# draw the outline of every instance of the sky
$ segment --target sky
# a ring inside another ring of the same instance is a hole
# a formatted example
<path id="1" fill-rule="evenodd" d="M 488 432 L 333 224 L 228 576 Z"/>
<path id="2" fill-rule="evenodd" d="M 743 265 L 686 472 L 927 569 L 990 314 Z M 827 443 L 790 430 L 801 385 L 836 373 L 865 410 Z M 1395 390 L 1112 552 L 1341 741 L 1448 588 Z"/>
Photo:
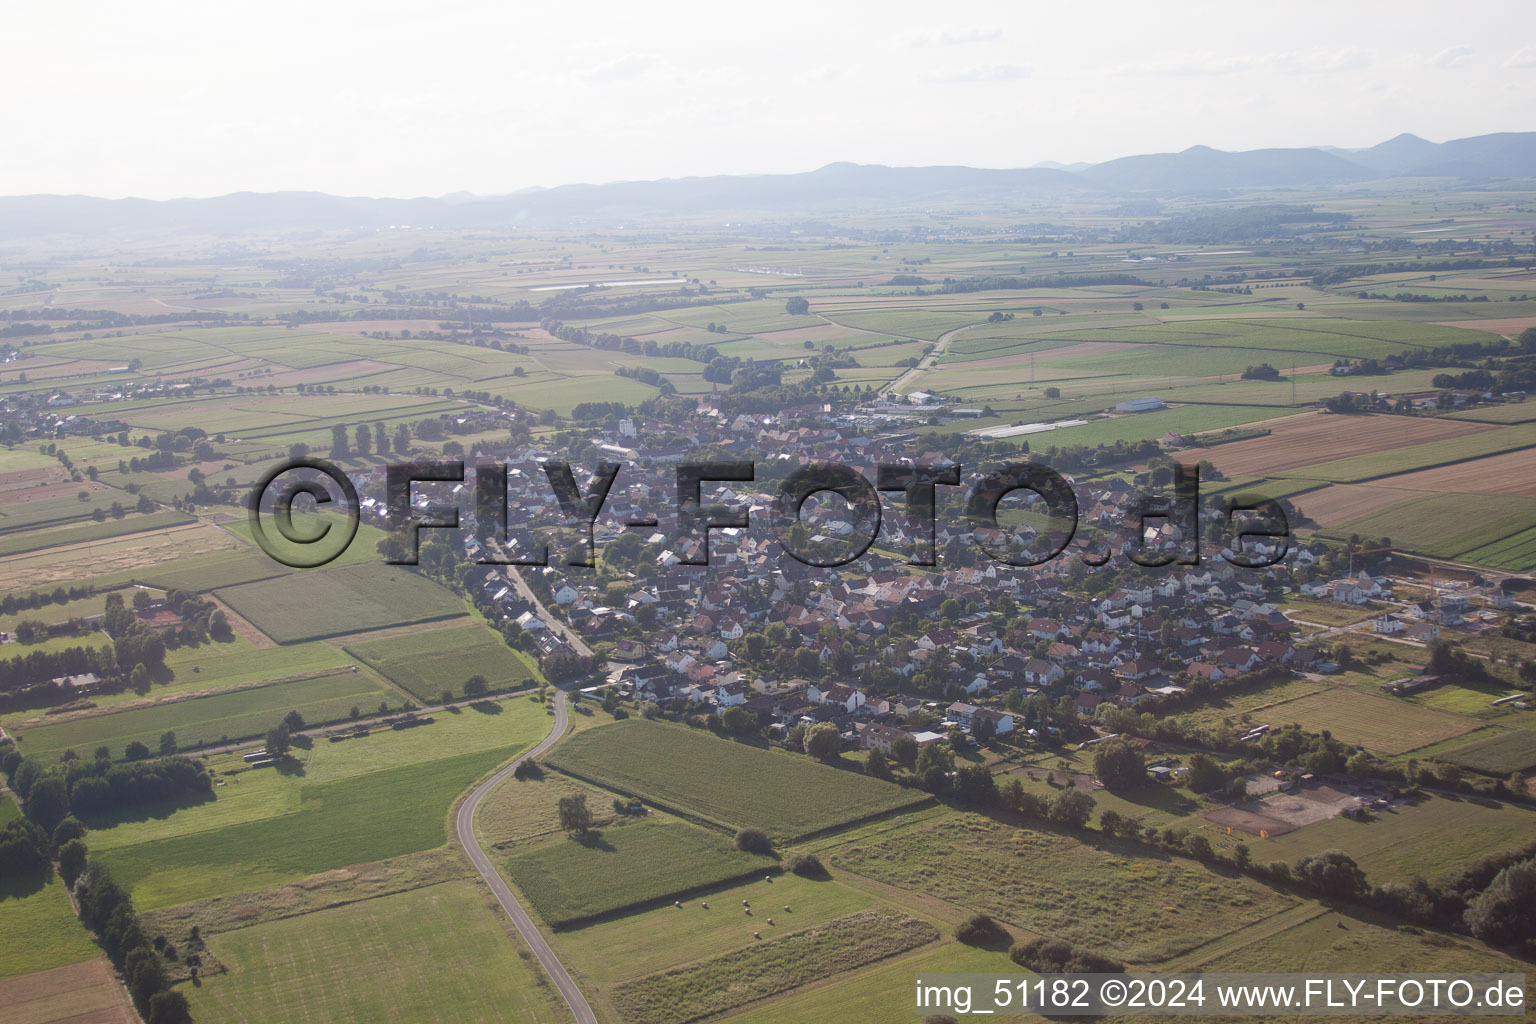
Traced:
<path id="1" fill-rule="evenodd" d="M 0 73 L 0 194 L 69 193 L 163 199 L 244 191 L 315 190 L 345 195 L 500 194 L 531 186 L 702 175 L 807 171 L 831 162 L 1024 168 L 1047 159 L 1067 163 L 1205 145 L 1223 149 L 1318 145 L 1366 147 L 1406 131 L 1437 141 L 1490 132 L 1536 130 L 1536 4 L 1528 0 L 1185 3 L 848 3 L 777 0 L 771 4 L 663 3 L 342 0 L 101 3 L 61 0 L 25 5 L 9 0 L 2 15 L 6 45 Z"/>

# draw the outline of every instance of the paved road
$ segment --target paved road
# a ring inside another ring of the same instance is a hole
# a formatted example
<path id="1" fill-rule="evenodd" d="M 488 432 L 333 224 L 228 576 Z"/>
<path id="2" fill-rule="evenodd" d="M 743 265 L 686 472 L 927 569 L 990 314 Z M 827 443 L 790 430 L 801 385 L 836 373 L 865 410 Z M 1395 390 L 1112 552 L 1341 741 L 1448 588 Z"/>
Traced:
<path id="1" fill-rule="evenodd" d="M 881 395 L 893 395 L 907 382 L 914 379 L 931 368 L 946 352 L 954 338 L 960 333 L 983 322 L 979 321 L 952 330 L 940 336 L 932 350 L 922 358 L 918 365 L 908 370 L 879 390 Z"/>
<path id="2" fill-rule="evenodd" d="M 474 818 L 480 803 L 493 788 L 507 778 L 522 761 L 540 755 L 559 740 L 567 726 L 566 693 L 555 690 L 555 720 L 551 730 L 541 742 L 479 785 L 462 804 L 456 816 L 457 837 L 477 869 L 569 1006 L 578 1024 L 597 1024 L 596 1016 L 579 988 L 492 864 L 475 835 Z"/>
<path id="3" fill-rule="evenodd" d="M 579 655 L 590 658 L 594 656 L 589 646 L 558 617 L 542 604 L 517 569 L 508 566 L 507 577 L 520 597 L 535 608 L 540 618 L 544 620 L 548 627 L 558 635 L 563 637 Z"/>

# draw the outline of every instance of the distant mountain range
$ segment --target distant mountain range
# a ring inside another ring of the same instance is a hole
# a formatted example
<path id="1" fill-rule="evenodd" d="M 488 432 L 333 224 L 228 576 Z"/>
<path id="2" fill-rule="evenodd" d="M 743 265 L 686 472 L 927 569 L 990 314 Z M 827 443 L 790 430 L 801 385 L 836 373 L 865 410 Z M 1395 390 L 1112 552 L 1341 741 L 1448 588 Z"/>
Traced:
<path id="1" fill-rule="evenodd" d="M 342 197 L 310 192 L 239 193 L 213 198 L 160 201 L 44 195 L 0 198 L 0 238 L 169 230 L 227 234 L 285 228 L 337 229 L 399 226 L 462 228 L 661 224 L 685 219 L 813 218 L 838 212 L 934 206 L 956 201 L 1006 202 L 1097 193 L 1170 196 L 1270 187 L 1306 188 L 1402 177 L 1447 177 L 1477 181 L 1536 178 L 1536 132 L 1490 134 L 1436 144 L 1407 133 L 1360 151 L 1323 147 L 1226 152 L 1199 145 L 1177 153 L 1130 156 L 1094 165 L 1043 163 L 1027 169 L 989 170 L 958 166 L 898 167 L 835 163 L 807 173 L 700 177 L 530 189 L 502 196 L 478 196 L 462 192 L 435 198 L 393 199 Z"/>

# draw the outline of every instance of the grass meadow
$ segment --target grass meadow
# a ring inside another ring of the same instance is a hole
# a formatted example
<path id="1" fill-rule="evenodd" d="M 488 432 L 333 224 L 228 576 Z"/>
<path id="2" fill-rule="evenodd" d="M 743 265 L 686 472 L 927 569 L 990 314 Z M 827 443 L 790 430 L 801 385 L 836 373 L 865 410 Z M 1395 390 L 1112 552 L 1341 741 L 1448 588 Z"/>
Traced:
<path id="1" fill-rule="evenodd" d="M 310 571 L 219 590 L 216 595 L 278 643 L 291 643 L 465 614 L 464 602 L 447 590 L 405 568 L 377 562 L 368 562 L 357 565 Z"/>
<path id="2" fill-rule="evenodd" d="M 392 1019 L 435 1024 L 499 1020 L 547 1024 L 568 1020 L 570 1015 L 482 887 L 469 881 L 451 881 L 210 936 L 208 944 L 229 972 L 205 977 L 200 987 L 183 987 L 198 1024 L 299 1020 L 369 1024 Z"/>
<path id="3" fill-rule="evenodd" d="M 476 624 L 434 630 L 350 644 L 344 649 L 423 702 L 436 702 L 444 688 L 462 696 L 465 679 L 477 674 L 484 677 L 493 691 L 508 689 L 538 681 L 538 669 L 527 656 L 508 647 L 501 636 L 484 625 Z"/>
<path id="4" fill-rule="evenodd" d="M 505 871 L 547 923 L 560 927 L 639 906 L 681 893 L 778 870 L 775 858 L 736 850 L 727 836 L 677 820 L 649 821 L 594 832 L 583 838 L 558 837 L 508 858 Z"/>
<path id="5" fill-rule="evenodd" d="M 756 826 L 785 841 L 925 801 L 925 796 L 889 783 L 821 765 L 807 757 L 749 746 L 684 728 L 636 718 L 579 733 L 552 753 L 546 763 L 578 777 L 728 829 Z"/>
<path id="6" fill-rule="evenodd" d="M 140 740 L 156 750 L 161 734 L 174 730 L 182 747 L 215 742 L 226 736 L 234 740 L 263 733 L 291 710 L 298 710 L 308 722 L 322 722 L 346 717 L 352 705 L 371 712 L 382 699 L 398 705 L 399 695 L 363 673 L 348 673 L 242 689 L 83 718 L 23 731 L 21 749 L 29 755 L 53 756 L 69 748 L 85 756 L 98 745 L 108 745 L 114 757 L 121 757 L 126 744 Z"/>
<path id="7" fill-rule="evenodd" d="M 767 996 L 895 956 L 938 939 L 941 933 L 932 924 L 916 918 L 889 912 L 864 911 L 619 986 L 612 996 L 625 1021 L 634 1024 L 680 1024 L 711 1016 Z"/>
<path id="8" fill-rule="evenodd" d="M 0 980 L 74 963 L 99 955 L 101 951 L 73 912 L 63 883 L 50 871 L 35 871 L 0 878 L 0 958 Z M 4 804 L 12 805 L 7 797 Z"/>
<path id="9" fill-rule="evenodd" d="M 1158 963 L 1234 929 L 1289 907 L 1295 900 L 1249 879 L 1216 875 L 1198 863 L 1132 844 L 1086 846 L 1074 837 L 1032 828 L 1018 828 L 963 812 L 917 826 L 859 838 L 830 851 L 832 865 L 889 885 L 930 895 L 970 909 L 984 911 L 1016 927 L 1088 946 L 1135 963 Z"/>
<path id="10" fill-rule="evenodd" d="M 1248 840 L 1256 861 L 1294 860 L 1330 849 L 1345 849 L 1361 866 L 1375 885 L 1390 881 L 1409 881 L 1417 876 L 1434 879 L 1452 875 L 1484 857 L 1522 848 L 1536 839 L 1536 811 L 1472 798 L 1434 795 L 1415 804 L 1373 813 L 1366 822 L 1338 816 L 1267 840 Z"/>

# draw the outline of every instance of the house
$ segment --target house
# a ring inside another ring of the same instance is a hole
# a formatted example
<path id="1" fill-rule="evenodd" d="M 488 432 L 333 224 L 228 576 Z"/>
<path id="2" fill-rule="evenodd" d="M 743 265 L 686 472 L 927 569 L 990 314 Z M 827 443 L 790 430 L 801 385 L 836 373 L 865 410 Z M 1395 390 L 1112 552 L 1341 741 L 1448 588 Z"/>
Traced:
<path id="1" fill-rule="evenodd" d="M 563 584 L 553 592 L 556 603 L 562 606 L 567 606 L 572 604 L 580 599 L 580 592 L 569 584 Z"/>
<path id="2" fill-rule="evenodd" d="M 1407 627 L 1403 620 L 1394 615 L 1388 613 L 1372 618 L 1372 628 L 1376 633 L 1387 634 L 1395 634 L 1402 633 Z"/>
<path id="3" fill-rule="evenodd" d="M 1097 694 L 1084 692 L 1078 694 L 1075 701 L 1075 707 L 1079 714 L 1090 716 L 1094 715 L 1103 699 Z"/>
<path id="4" fill-rule="evenodd" d="M 1049 661 L 1038 658 L 1031 658 L 1026 663 L 1024 671 L 1025 682 L 1039 686 L 1050 685 L 1064 678 L 1065 673 L 1061 666 Z"/>
<path id="5" fill-rule="evenodd" d="M 525 611 L 514 620 L 522 630 L 535 633 L 547 630 L 547 624 L 531 611 Z"/>
<path id="6" fill-rule="evenodd" d="M 1002 736 L 1012 733 L 1015 727 L 1015 722 L 1012 714 L 989 708 L 979 708 L 972 716 L 972 728 L 973 734 L 979 722 L 989 723 L 992 736 Z"/>
<path id="7" fill-rule="evenodd" d="M 1128 400 L 1117 403 L 1115 407 L 1116 411 L 1124 413 L 1139 413 L 1159 410 L 1165 408 L 1166 404 L 1163 399 L 1156 397 L 1143 397 Z"/>
<path id="8" fill-rule="evenodd" d="M 844 684 L 825 686 L 818 684 L 811 684 L 806 691 L 807 698 L 811 703 L 819 705 L 835 705 L 841 707 L 846 713 L 851 713 L 866 702 L 862 692 Z"/>
<path id="9" fill-rule="evenodd" d="M 958 725 L 962 730 L 970 731 L 974 714 L 982 710 L 977 706 L 962 702 L 956 701 L 947 708 L 948 717 Z"/>
<path id="10" fill-rule="evenodd" d="M 645 644 L 631 639 L 620 639 L 615 644 L 611 656 L 613 660 L 628 662 L 638 662 L 645 656 Z"/>
<path id="11" fill-rule="evenodd" d="M 895 742 L 902 738 L 912 736 L 908 732 L 902 729 L 880 723 L 862 723 L 857 727 L 860 747 L 864 749 L 878 749 L 889 755 Z"/>

